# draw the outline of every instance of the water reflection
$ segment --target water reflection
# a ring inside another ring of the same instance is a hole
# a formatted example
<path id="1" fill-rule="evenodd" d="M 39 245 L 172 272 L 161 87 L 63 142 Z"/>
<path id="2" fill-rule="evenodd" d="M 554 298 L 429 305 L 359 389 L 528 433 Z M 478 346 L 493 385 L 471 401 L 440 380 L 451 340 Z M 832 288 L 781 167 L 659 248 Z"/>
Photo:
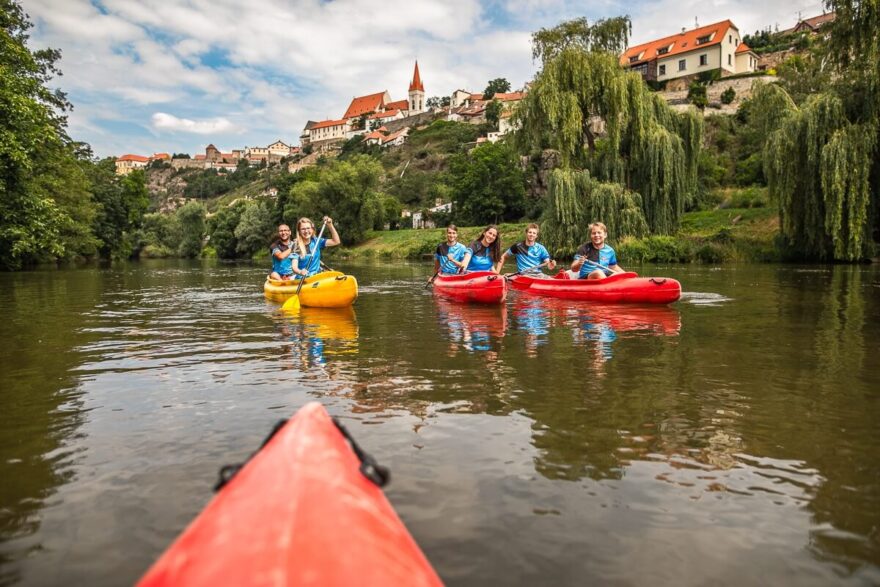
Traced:
<path id="1" fill-rule="evenodd" d="M 319 308 L 301 307 L 297 313 L 275 313 L 274 322 L 284 342 L 282 352 L 290 358 L 285 362 L 286 368 L 308 371 L 316 367 L 321 368 L 326 367 L 328 356 L 356 355 L 358 351 L 358 325 L 353 307 L 339 308 Z"/>
<path id="2" fill-rule="evenodd" d="M 507 306 L 503 304 L 499 306 L 457 303 L 437 296 L 436 301 L 436 319 L 442 330 L 446 333 L 448 341 L 448 356 L 454 356 L 461 351 L 472 353 L 486 353 L 490 360 L 497 360 L 498 352 L 503 338 L 507 330 Z"/>

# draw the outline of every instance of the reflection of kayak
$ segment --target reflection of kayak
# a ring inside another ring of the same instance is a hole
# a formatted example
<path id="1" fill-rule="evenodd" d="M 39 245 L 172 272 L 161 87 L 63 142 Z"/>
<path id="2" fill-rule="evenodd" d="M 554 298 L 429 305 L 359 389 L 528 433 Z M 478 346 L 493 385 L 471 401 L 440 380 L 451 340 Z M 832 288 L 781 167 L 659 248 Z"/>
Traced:
<path id="1" fill-rule="evenodd" d="M 658 334 L 670 336 L 678 335 L 681 329 L 681 318 L 679 312 L 674 306 L 658 305 L 630 305 L 593 303 L 586 305 L 571 304 L 568 300 L 548 298 L 526 297 L 520 296 L 513 308 L 517 316 L 521 316 L 536 308 L 544 309 L 547 315 L 547 328 L 551 320 L 567 322 L 574 318 L 584 321 L 606 324 L 618 332 L 649 331 Z"/>
<path id="2" fill-rule="evenodd" d="M 312 401 L 283 426 L 225 486 L 143 577 L 139 585 L 242 585 L 441 585 L 439 578 L 390 505 L 381 489 L 360 471 L 361 461 L 321 404 Z"/>
<path id="3" fill-rule="evenodd" d="M 349 341 L 356 340 L 358 336 L 358 328 L 353 307 L 349 306 L 340 308 L 305 307 L 293 317 L 300 321 L 318 338 L 325 339 L 345 340 Z"/>
<path id="4" fill-rule="evenodd" d="M 349 306 L 354 302 L 358 294 L 358 287 L 356 278 L 350 275 L 346 275 L 340 272 L 330 271 L 320 273 L 306 278 L 299 295 L 301 306 L 335 308 Z M 299 280 L 273 280 L 267 278 L 264 287 L 264 294 L 270 300 L 281 303 L 295 294 L 299 284 Z"/>
<path id="5" fill-rule="evenodd" d="M 490 271 L 479 271 L 458 275 L 438 275 L 433 282 L 434 293 L 462 302 L 491 303 L 502 303 L 506 298 L 507 288 L 506 281 L 503 277 Z"/>
<path id="6" fill-rule="evenodd" d="M 441 324 L 449 329 L 460 328 L 463 332 L 472 333 L 477 332 L 484 333 L 488 336 L 499 339 L 503 337 L 507 329 L 507 305 L 493 306 L 472 305 L 467 306 L 443 299 L 437 299 L 438 315 L 441 319 Z"/>
<path id="7" fill-rule="evenodd" d="M 518 275 L 512 279 L 513 287 L 533 294 L 566 299 L 614 303 L 655 303 L 664 304 L 673 302 L 679 299 L 681 294 L 681 285 L 677 280 L 669 278 L 643 278 L 632 272 L 615 274 L 600 280 L 582 279 L 567 279 L 563 277 L 566 272 L 561 272 L 555 278 L 547 279 L 536 278 L 524 275 Z"/>

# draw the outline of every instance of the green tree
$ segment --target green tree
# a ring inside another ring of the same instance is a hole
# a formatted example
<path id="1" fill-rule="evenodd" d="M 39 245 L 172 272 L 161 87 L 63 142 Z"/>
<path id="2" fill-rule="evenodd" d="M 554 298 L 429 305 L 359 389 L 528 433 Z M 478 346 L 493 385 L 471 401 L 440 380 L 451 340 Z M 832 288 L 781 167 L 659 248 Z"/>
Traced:
<path id="1" fill-rule="evenodd" d="M 199 256 L 201 252 L 205 233 L 205 226 L 206 208 L 202 203 L 190 201 L 175 211 L 175 215 L 180 228 L 180 232 L 181 238 L 178 247 L 178 255 L 185 258 L 191 258 Z"/>
<path id="2" fill-rule="evenodd" d="M 162 258 L 176 256 L 181 240 L 181 228 L 176 214 L 160 213 L 149 213 L 144 215 L 138 239 L 139 257 L 144 258 Z"/>
<path id="3" fill-rule="evenodd" d="M 735 89 L 731 86 L 726 89 L 722 93 L 720 97 L 722 104 L 731 104 L 736 97 L 736 93 Z"/>
<path id="4" fill-rule="evenodd" d="M 503 109 L 502 103 L 498 100 L 493 99 L 486 107 L 486 120 L 492 125 L 495 130 L 497 130 Z"/>
<path id="5" fill-rule="evenodd" d="M 563 22 L 550 29 L 541 29 L 532 35 L 533 53 L 533 59 L 538 59 L 545 63 L 554 58 L 565 49 L 572 48 L 577 48 L 587 52 L 598 51 L 619 54 L 625 50 L 631 30 L 631 22 L 628 16 L 623 16 L 606 19 L 601 19 L 591 25 L 586 18 L 579 18 Z"/>
<path id="6" fill-rule="evenodd" d="M 693 105 L 702 110 L 708 105 L 707 90 L 706 86 L 704 84 L 696 82 L 692 82 L 689 87 L 687 98 Z"/>
<path id="7" fill-rule="evenodd" d="M 510 92 L 511 86 L 508 80 L 504 78 L 497 78 L 488 82 L 487 86 L 483 93 L 483 100 L 491 100 L 496 93 L 505 93 Z"/>
<path id="8" fill-rule="evenodd" d="M 587 52 L 580 43 L 566 42 L 560 51 L 555 48 L 562 42 L 555 40 L 550 47 L 536 47 L 535 54 L 543 56 L 550 55 L 515 115 L 523 126 L 518 138 L 524 146 L 536 152 L 549 147 L 559 152 L 561 167 L 573 170 L 590 170 L 590 176 L 598 181 L 619 184 L 640 195 L 641 209 L 651 232 L 667 234 L 677 229 L 683 211 L 696 195 L 698 159 L 701 145 L 702 117 L 693 111 L 679 114 L 673 111 L 662 98 L 648 90 L 639 74 L 622 70 L 616 54 L 595 50 Z M 548 193 L 548 199 L 556 199 L 563 209 L 575 208 L 576 202 L 560 202 L 559 198 L 582 197 L 584 190 L 566 189 L 560 194 Z M 549 243 L 560 249 L 569 249 L 587 238 L 587 226 L 580 226 L 581 234 L 569 235 L 572 241 Z M 613 27 L 621 38 L 625 35 L 621 27 Z M 628 191 L 609 190 L 623 197 Z"/>
<path id="9" fill-rule="evenodd" d="M 247 201 L 241 215 L 240 220 L 234 231 L 234 235 L 237 241 L 236 249 L 239 254 L 246 257 L 251 257 L 263 250 L 267 250 L 276 228 L 272 220 L 272 211 L 266 203 L 261 201 Z"/>
<path id="10" fill-rule="evenodd" d="M 307 216 L 317 223 L 325 215 L 333 217 L 343 243 L 349 245 L 363 241 L 367 231 L 373 227 L 377 218 L 382 216 L 382 206 L 379 189 L 379 183 L 383 173 L 382 165 L 378 161 L 367 155 L 357 155 L 345 160 L 335 160 L 320 170 L 316 179 L 299 182 L 292 188 L 291 197 L 283 215 L 287 218 L 295 218 Z"/>
<path id="11" fill-rule="evenodd" d="M 474 225 L 500 222 L 504 220 L 518 220 L 523 213 L 525 189 L 524 175 L 519 163 L 517 155 L 511 147 L 503 143 L 487 143 L 474 149 L 468 154 L 458 154 L 451 159 L 449 171 L 453 202 L 453 215 L 457 222 L 466 225 Z"/>
<path id="12" fill-rule="evenodd" d="M 55 64 L 61 53 L 54 49 L 29 50 L 26 44 L 31 24 L 19 5 L 11 0 L 0 0 L 0 268 L 17 269 L 26 263 L 65 256 L 65 246 L 61 238 L 66 226 L 70 226 L 72 221 L 47 189 L 47 178 L 41 176 L 45 173 L 61 173 L 65 171 L 52 165 L 52 158 L 63 153 L 68 142 L 65 130 L 66 120 L 63 113 L 70 106 L 62 92 L 49 89 L 47 83 L 58 73 Z"/>
<path id="13" fill-rule="evenodd" d="M 214 248 L 221 259 L 229 259 L 236 258 L 239 252 L 237 248 L 238 241 L 235 235 L 235 230 L 239 223 L 246 204 L 240 200 L 233 205 L 221 207 L 215 214 L 208 219 L 208 231 L 210 238 L 210 243 Z"/>

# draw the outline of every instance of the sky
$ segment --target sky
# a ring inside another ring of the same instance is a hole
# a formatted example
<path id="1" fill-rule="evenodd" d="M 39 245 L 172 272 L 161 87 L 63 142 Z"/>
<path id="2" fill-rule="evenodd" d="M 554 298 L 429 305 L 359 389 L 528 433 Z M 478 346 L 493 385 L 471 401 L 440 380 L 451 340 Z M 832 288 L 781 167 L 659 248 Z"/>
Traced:
<path id="1" fill-rule="evenodd" d="M 448 95 L 458 88 L 481 93 L 489 80 L 503 76 L 517 90 L 534 77 L 538 67 L 531 57 L 530 33 L 582 15 L 591 21 L 627 14 L 632 20 L 631 45 L 673 34 L 685 28 L 731 19 L 744 35 L 769 26 L 794 27 L 800 12 L 804 18 L 823 13 L 818 0 L 594 0 L 588 1 L 538 0 L 296 0 L 19 0 L 34 25 L 29 43 L 31 49 L 50 47 L 62 50 L 59 66 L 63 74 L 50 84 L 66 92 L 74 108 L 68 115 L 70 137 L 90 144 L 96 156 L 149 155 L 158 152 L 200 154 L 209 143 L 226 153 L 237 148 L 266 146 L 279 139 L 296 146 L 307 120 L 339 119 L 353 97 L 388 90 L 393 100 L 405 99 L 416 59 L 428 97 Z"/>

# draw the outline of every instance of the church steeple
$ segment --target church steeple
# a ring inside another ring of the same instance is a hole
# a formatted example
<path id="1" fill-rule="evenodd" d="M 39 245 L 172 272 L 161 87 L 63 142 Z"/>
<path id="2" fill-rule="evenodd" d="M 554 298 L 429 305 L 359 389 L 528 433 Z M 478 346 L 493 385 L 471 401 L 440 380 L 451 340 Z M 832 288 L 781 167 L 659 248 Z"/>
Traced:
<path id="1" fill-rule="evenodd" d="M 409 113 L 410 115 L 419 113 L 424 111 L 424 104 L 425 92 L 423 84 L 421 80 L 417 61 L 416 61 L 412 80 L 409 87 Z"/>

